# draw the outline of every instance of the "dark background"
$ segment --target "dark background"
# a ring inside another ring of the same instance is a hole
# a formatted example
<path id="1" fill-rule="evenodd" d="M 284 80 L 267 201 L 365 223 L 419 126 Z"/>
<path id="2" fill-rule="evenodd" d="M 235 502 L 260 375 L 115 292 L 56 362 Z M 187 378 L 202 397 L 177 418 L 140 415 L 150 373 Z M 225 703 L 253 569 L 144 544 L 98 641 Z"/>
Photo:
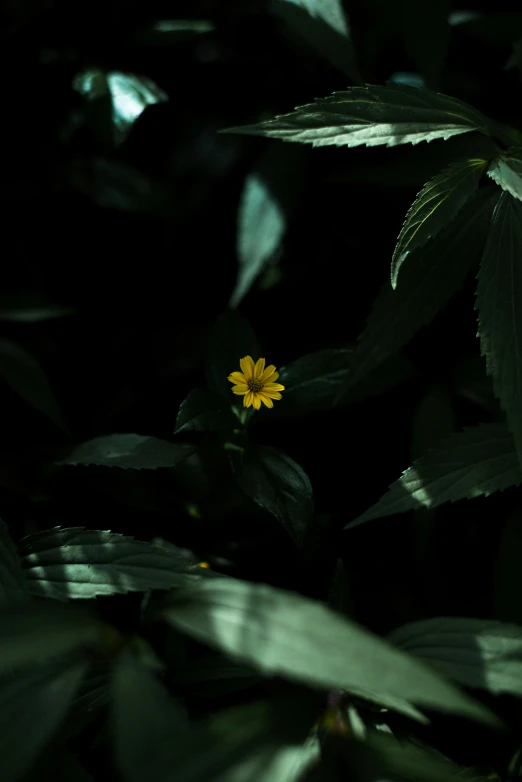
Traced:
<path id="1" fill-rule="evenodd" d="M 417 617 L 447 614 L 520 620 L 518 568 L 514 573 L 516 597 L 499 597 L 495 573 L 505 565 L 498 548 L 518 507 L 515 491 L 374 522 L 347 534 L 342 527 L 375 502 L 417 455 L 447 432 L 500 417 L 479 357 L 472 280 L 404 351 L 412 371 L 382 393 L 344 407 L 289 420 L 254 419 L 252 438 L 286 451 L 307 471 L 314 487 L 319 545 L 300 560 L 276 522 L 243 502 L 225 463 L 198 470 L 129 473 L 98 468 L 56 469 L 52 458 L 74 443 L 112 432 L 136 432 L 171 439 L 179 405 L 193 387 L 204 386 L 204 355 L 213 324 L 226 307 L 236 279 L 236 216 L 244 179 L 272 141 L 217 132 L 228 127 L 256 122 L 349 86 L 348 78 L 305 45 L 300 45 L 261 0 L 166 2 L 14 0 L 4 8 L 2 45 L 1 310 L 47 300 L 73 309 L 69 316 L 27 323 L 2 315 L 0 336 L 22 345 L 37 358 L 60 405 L 70 437 L 1 382 L 0 511 L 16 537 L 56 525 L 110 529 L 148 539 L 158 535 L 193 550 L 225 572 L 296 589 L 324 600 L 328 593 L 335 565 L 340 559 L 347 575 L 346 604 L 357 619 L 380 633 Z M 302 148 L 302 183 L 283 246 L 272 267 L 279 277 L 273 286 L 255 285 L 238 308 L 258 334 L 268 362 L 282 366 L 312 351 L 355 343 L 388 272 L 394 244 L 409 205 L 426 180 L 441 169 L 458 140 L 389 149 Z M 522 13 L 508 15 L 510 3 L 460 2 L 458 9 L 493 14 L 479 23 L 454 26 L 437 89 L 468 102 L 491 117 L 520 127 L 521 84 L 517 68 L 503 70 L 522 31 Z M 121 146 L 111 148 L 109 129 L 88 114 L 87 102 L 71 87 L 75 76 L 87 66 L 146 75 L 168 94 L 169 101 L 147 108 Z M 396 72 L 418 72 L 396 25 L 394 2 L 347 2 L 360 70 L 366 83 L 383 84 Z M 209 20 L 214 31 L 159 43 L 146 37 L 151 24 L 170 18 Z M 517 533 L 503 549 L 517 552 Z"/>

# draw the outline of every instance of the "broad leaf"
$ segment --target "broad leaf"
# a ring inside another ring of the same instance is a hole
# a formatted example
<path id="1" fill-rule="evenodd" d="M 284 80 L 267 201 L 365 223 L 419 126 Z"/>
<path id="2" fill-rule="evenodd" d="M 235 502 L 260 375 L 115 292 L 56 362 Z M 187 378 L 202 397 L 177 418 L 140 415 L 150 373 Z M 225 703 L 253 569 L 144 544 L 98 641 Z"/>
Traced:
<path id="1" fill-rule="evenodd" d="M 429 665 L 442 675 L 467 687 L 484 689 L 494 694 L 507 693 L 522 697 L 522 626 L 491 620 L 456 617 L 441 617 L 411 623 L 396 629 L 387 637 L 390 642 Z"/>
<path id="2" fill-rule="evenodd" d="M 216 28 L 212 22 L 204 20 L 174 19 L 162 19 L 147 27 L 141 28 L 136 34 L 135 39 L 137 43 L 147 46 L 155 46 L 168 45 L 175 42 L 189 40 L 212 31 Z"/>
<path id="3" fill-rule="evenodd" d="M 285 141 L 308 143 L 314 146 L 374 146 L 381 145 L 392 146 L 408 143 L 414 144 L 439 138 L 447 139 L 452 136 L 473 131 L 479 131 L 487 134 L 491 122 L 470 106 L 454 98 L 438 93 L 405 85 L 390 84 L 386 86 L 367 85 L 363 87 L 353 87 L 343 92 L 337 92 L 327 98 L 296 108 L 293 112 L 256 125 L 228 129 L 226 132 L 240 133 L 281 139 Z"/>
<path id="4" fill-rule="evenodd" d="M 494 211 L 489 234 L 478 276 L 476 307 L 478 311 L 478 334 L 488 373 L 492 376 L 495 394 L 499 398 L 502 409 L 506 412 L 509 427 L 513 435 L 518 456 L 522 461 L 522 352 L 520 347 L 522 343 L 522 319 L 520 315 L 522 305 L 522 203 L 507 192 L 503 192 Z"/>
<path id="5" fill-rule="evenodd" d="M 251 355 L 254 361 L 261 357 L 265 357 L 261 350 L 255 334 L 249 322 L 235 311 L 229 309 L 223 313 L 211 330 L 207 347 L 206 368 L 207 383 L 211 391 L 220 395 L 229 403 L 237 407 L 242 407 L 244 397 L 238 397 L 231 392 L 231 383 L 226 379 L 232 371 L 240 371 L 239 361 L 244 356 Z M 266 364 L 270 363 L 269 356 Z"/>
<path id="6" fill-rule="evenodd" d="M 369 520 L 404 512 L 418 508 L 433 508 L 445 502 L 490 495 L 494 492 L 519 484 L 522 480 L 522 475 L 512 437 L 505 424 L 492 423 L 471 427 L 442 441 L 405 471 L 399 480 L 395 482 L 376 504 L 348 525 L 350 529 Z"/>
<path id="7" fill-rule="evenodd" d="M 321 54 L 356 83 L 361 84 L 362 80 L 355 59 L 351 38 L 349 22 L 341 0 L 272 0 L 271 9 L 283 18 L 291 28 Z"/>
<path id="8" fill-rule="evenodd" d="M 119 144 L 125 140 L 135 122 L 147 106 L 168 100 L 167 94 L 148 78 L 141 76 L 114 71 L 107 72 L 97 68 L 88 68 L 76 76 L 73 82 L 73 87 L 89 101 L 95 101 L 103 111 L 103 107 L 107 107 L 108 117 L 111 123 L 115 143 Z"/>
<path id="9" fill-rule="evenodd" d="M 73 449 L 68 456 L 56 463 L 63 465 L 93 465 L 131 469 L 152 469 L 174 467 L 192 454 L 195 450 L 193 446 L 179 443 L 170 443 L 159 438 L 134 434 L 111 434 L 85 442 Z"/>
<path id="10" fill-rule="evenodd" d="M 68 431 L 59 406 L 49 385 L 46 377 L 34 356 L 19 345 L 7 339 L 0 339 L 0 378 L 4 379 L 12 389 L 28 403 L 50 418 L 56 425 L 67 432 Z"/>
<path id="11" fill-rule="evenodd" d="M 27 601 L 29 597 L 29 593 L 27 581 L 21 566 L 18 554 L 15 546 L 9 534 L 8 529 L 4 522 L 0 518 L 0 606 L 8 606 L 20 602 L 22 603 Z"/>
<path id="12" fill-rule="evenodd" d="M 231 431 L 239 426 L 238 418 L 231 410 L 232 398 L 228 400 L 229 404 L 225 403 L 222 397 L 206 390 L 196 389 L 189 393 L 185 400 L 181 403 L 176 420 L 175 433 L 186 431 Z"/>
<path id="13" fill-rule="evenodd" d="M 401 12 L 401 29 L 403 38 L 407 51 L 414 60 L 425 78 L 427 86 L 433 89 L 437 89 L 448 46 L 450 29 L 448 21 L 450 6 L 449 0 L 425 0 L 421 4 L 416 0 L 402 0 L 399 5 Z"/>
<path id="14" fill-rule="evenodd" d="M 396 287 L 399 270 L 408 255 L 417 248 L 421 247 L 451 221 L 464 205 L 475 193 L 480 178 L 487 164 L 487 160 L 477 159 L 455 162 L 426 184 L 409 210 L 392 257 L 391 276 L 392 288 Z"/>
<path id="15" fill-rule="evenodd" d="M 278 144 L 270 143 L 265 153 L 254 169 L 246 178 L 239 206 L 237 236 L 238 272 L 236 284 L 229 303 L 232 308 L 236 307 L 247 293 L 265 266 L 275 255 L 280 248 L 286 230 L 288 217 L 299 190 L 303 161 L 300 149 L 294 149 L 291 155 Z"/>
<path id="16" fill-rule="evenodd" d="M 79 528 L 55 528 L 26 538 L 21 542 L 20 551 L 21 561 L 33 595 L 62 599 L 90 599 L 100 595 L 121 594 L 134 591 L 146 591 L 154 589 L 170 589 L 178 584 L 180 574 L 198 567 L 199 560 L 189 552 L 179 549 L 172 545 L 168 547 L 137 541 L 132 538 L 107 531 L 86 530 Z"/>
<path id="17" fill-rule="evenodd" d="M 479 258 L 487 238 L 488 225 L 498 194 L 494 189 L 483 188 L 463 209 L 457 220 L 453 221 L 425 246 L 413 252 L 401 273 L 401 283 L 395 292 L 387 282 L 376 300 L 350 366 L 351 372 L 346 385 L 346 391 L 341 393 L 337 402 L 373 370 L 400 350 L 416 333 L 420 328 L 428 323 L 461 285 L 473 265 Z"/>
<path id="18" fill-rule="evenodd" d="M 89 612 L 51 602 L 32 602 L 25 606 L 17 606 L 9 610 L 5 609 L 0 612 L 0 674 L 32 664 L 40 663 L 44 659 L 67 654 L 88 646 L 98 645 L 102 640 L 106 627 Z"/>
<path id="19" fill-rule="evenodd" d="M 33 293 L 21 293 L 17 295 L 4 294 L 0 295 L 0 320 L 27 323 L 36 323 L 51 319 L 67 316 L 74 314 L 74 309 L 56 303 L 41 294 Z"/>
<path id="20" fill-rule="evenodd" d="M 2 773 L 2 782 L 14 782 L 30 769 L 47 742 L 65 718 L 71 701 L 87 668 L 86 663 L 76 663 L 64 668 L 63 664 L 41 667 L 35 672 L 20 674 L 2 682 L 0 689 L 0 762 Z"/>
<path id="21" fill-rule="evenodd" d="M 249 445 L 245 450 L 236 455 L 235 451 L 231 451 L 231 464 L 239 485 L 248 496 L 261 507 L 276 517 L 291 536 L 297 545 L 301 545 L 314 509 L 310 480 L 302 468 L 287 455 L 273 447 Z"/>
<path id="22" fill-rule="evenodd" d="M 498 185 L 517 199 L 522 200 L 522 150 L 511 150 L 507 153 L 500 156 L 491 162 L 487 173 Z"/>
<path id="23" fill-rule="evenodd" d="M 486 710 L 429 669 L 350 620 L 332 611 L 321 603 L 265 585 L 222 578 L 211 582 L 196 582 L 184 591 L 172 592 L 164 612 L 165 619 L 176 628 L 228 654 L 258 667 L 265 675 L 282 676 L 317 687 L 352 690 L 378 698 L 389 696 L 430 708 L 457 713 L 488 721 L 490 716 Z"/>

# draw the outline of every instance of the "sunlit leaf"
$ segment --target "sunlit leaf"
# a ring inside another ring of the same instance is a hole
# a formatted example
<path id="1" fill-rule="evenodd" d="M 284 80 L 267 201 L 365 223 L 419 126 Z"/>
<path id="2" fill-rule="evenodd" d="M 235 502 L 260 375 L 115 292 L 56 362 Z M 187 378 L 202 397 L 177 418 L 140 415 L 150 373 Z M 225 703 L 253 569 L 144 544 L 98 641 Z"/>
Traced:
<path id="1" fill-rule="evenodd" d="M 372 519 L 388 516 L 418 508 L 432 508 L 446 502 L 489 495 L 520 483 L 522 477 L 512 436 L 505 424 L 492 423 L 467 428 L 461 433 L 455 434 L 442 441 L 428 451 L 426 455 L 414 462 L 380 499 L 377 503 L 348 525 L 349 529 Z"/>
<path id="2" fill-rule="evenodd" d="M 173 443 L 154 437 L 132 434 L 112 434 L 88 441 L 72 449 L 68 456 L 57 463 L 63 465 L 93 465 L 131 469 L 153 469 L 169 467 L 174 467 L 192 454 L 195 450 L 193 446 L 179 443 Z"/>
<path id="3" fill-rule="evenodd" d="M 522 200 L 522 153 L 512 150 L 510 152 L 500 156 L 491 162 L 487 172 L 490 177 L 501 187 L 517 199 Z"/>
<path id="4" fill-rule="evenodd" d="M 173 592 L 164 611 L 164 618 L 176 628 L 230 655 L 256 666 L 266 675 L 278 675 L 319 687 L 353 690 L 375 696 L 391 696 L 430 708 L 466 715 L 477 719 L 489 721 L 490 716 L 486 710 L 426 667 L 395 649 L 379 638 L 350 620 L 332 611 L 321 603 L 265 585 L 223 578 L 211 582 L 196 582 L 185 590 Z"/>
<path id="5" fill-rule="evenodd" d="M 399 235 L 392 259 L 391 270 L 391 280 L 393 289 L 397 286 L 398 273 L 407 256 L 417 248 L 421 247 L 449 223 L 475 193 L 480 178 L 487 164 L 486 160 L 473 159 L 454 163 L 447 168 L 425 185 L 408 212 L 405 222 Z"/>
<path id="6" fill-rule="evenodd" d="M 509 427 L 513 435 L 518 456 L 522 462 L 522 352 L 520 348 L 522 341 L 522 321 L 519 315 L 522 307 L 522 267 L 520 261 L 522 254 L 522 202 L 503 191 L 495 209 L 478 276 L 476 307 L 478 311 L 478 334 L 480 338 L 481 352 L 485 358 L 488 374 L 492 375 L 495 394 L 499 398 L 502 409 L 506 412 Z"/>

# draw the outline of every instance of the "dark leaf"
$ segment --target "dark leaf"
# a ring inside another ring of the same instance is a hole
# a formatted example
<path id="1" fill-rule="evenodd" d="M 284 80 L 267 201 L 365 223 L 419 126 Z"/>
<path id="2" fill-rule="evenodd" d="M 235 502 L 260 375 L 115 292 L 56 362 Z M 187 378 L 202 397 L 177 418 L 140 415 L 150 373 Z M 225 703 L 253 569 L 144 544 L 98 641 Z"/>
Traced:
<path id="1" fill-rule="evenodd" d="M 4 522 L 0 518 L 0 606 L 8 606 L 17 603 L 23 603 L 27 601 L 29 597 L 29 593 L 27 581 L 21 566 L 19 557 L 15 546 L 11 538 L 7 527 Z"/>
<path id="2" fill-rule="evenodd" d="M 402 0 L 402 34 L 407 51 L 412 57 L 425 78 L 427 86 L 433 89 L 437 89 L 445 59 L 449 40 L 450 29 L 448 19 L 450 8 L 450 0 L 426 0 L 421 4 L 413 0 Z"/>
<path id="3" fill-rule="evenodd" d="M 206 369 L 207 382 L 210 390 L 222 396 L 227 402 L 236 406 L 242 406 L 242 398 L 235 395 L 231 392 L 232 384 L 226 379 L 233 371 L 240 371 L 239 360 L 247 355 L 252 356 L 254 362 L 263 355 L 255 334 L 250 324 L 234 310 L 227 310 L 221 316 L 211 330 L 207 348 Z"/>
<path id="4" fill-rule="evenodd" d="M 227 405 L 220 396 L 206 390 L 196 389 L 191 391 L 185 400 L 181 403 L 176 421 L 175 430 L 176 434 L 183 431 L 232 431 L 240 425 L 237 417 L 232 411 L 232 394 Z"/>
<path id="5" fill-rule="evenodd" d="M 134 434 L 111 434 L 88 441 L 74 448 L 67 457 L 56 463 L 62 465 L 93 465 L 131 469 L 152 469 L 174 467 L 187 458 L 194 452 L 195 448 L 190 445 L 178 443 L 170 443 L 159 438 Z"/>

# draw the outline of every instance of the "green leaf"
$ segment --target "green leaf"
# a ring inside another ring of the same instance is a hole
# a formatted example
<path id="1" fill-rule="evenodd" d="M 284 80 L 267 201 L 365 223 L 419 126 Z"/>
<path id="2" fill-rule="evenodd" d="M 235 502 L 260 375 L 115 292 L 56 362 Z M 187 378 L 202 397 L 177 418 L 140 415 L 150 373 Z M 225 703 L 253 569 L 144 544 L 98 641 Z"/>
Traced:
<path id="1" fill-rule="evenodd" d="M 23 603 L 27 601 L 29 597 L 29 592 L 26 578 L 21 566 L 19 557 L 15 546 L 11 538 L 7 527 L 4 522 L 0 518 L 0 606 L 8 606 L 18 603 Z"/>
<path id="2" fill-rule="evenodd" d="M 170 589 L 178 584 L 180 574 L 199 566 L 199 560 L 188 551 L 179 549 L 172 545 L 164 547 L 107 531 L 86 530 L 81 527 L 71 528 L 58 527 L 23 539 L 20 546 L 21 563 L 33 594 L 37 596 L 61 599 L 90 599 L 98 596 L 156 589 Z"/>
<path id="3" fill-rule="evenodd" d="M 9 610 L 5 609 L 0 612 L 0 674 L 32 664 L 39 663 L 47 658 L 68 654 L 84 647 L 98 644 L 106 627 L 89 612 L 53 602 L 32 602 L 24 606 L 16 606 Z"/>
<path id="4" fill-rule="evenodd" d="M 75 663 L 64 668 L 63 664 L 41 667 L 35 672 L 25 673 L 3 681 L 0 690 L 0 751 L 2 775 L 2 782 L 14 782 L 28 771 L 50 738 L 56 731 L 65 718 L 71 701 L 87 668 L 86 663 Z"/>
<path id="5" fill-rule="evenodd" d="M 50 300 L 45 296 L 37 293 L 21 293 L 16 295 L 0 294 L 0 320 L 27 323 L 35 323 L 47 320 L 71 315 L 75 312 L 72 308 L 60 305 Z"/>
<path id="6" fill-rule="evenodd" d="M 56 463 L 62 465 L 94 465 L 112 467 L 118 467 L 124 469 L 152 469 L 174 467 L 194 453 L 195 448 L 191 445 L 179 443 L 170 443 L 159 438 L 134 434 L 113 434 L 89 440 L 74 448 L 67 457 Z"/>
<path id="7" fill-rule="evenodd" d="M 498 194 L 495 189 L 483 188 L 463 209 L 458 218 L 447 226 L 429 243 L 413 252 L 411 257 L 401 272 L 401 284 L 394 292 L 387 282 L 376 300 L 350 366 L 351 371 L 345 390 L 335 402 L 340 403 L 349 391 L 387 359 L 397 353 L 417 332 L 420 328 L 428 323 L 461 285 L 473 265 L 479 258 L 487 238 L 488 225 Z"/>
<path id="8" fill-rule="evenodd" d="M 521 697 L 522 693 L 522 627 L 492 620 L 457 617 L 438 617 L 431 619 L 410 623 L 394 630 L 387 638 L 390 642 L 429 665 L 442 675 L 466 687 L 484 689 L 494 694 L 507 693 Z"/>
<path id="9" fill-rule="evenodd" d="M 286 454 L 272 447 L 249 445 L 246 449 L 236 455 L 232 450 L 231 464 L 237 480 L 242 489 L 253 501 L 278 519 L 297 545 L 301 545 L 314 509 L 310 480 L 302 468 Z"/>
<path id="10" fill-rule="evenodd" d="M 356 83 L 361 84 L 362 79 L 357 66 L 353 49 L 349 22 L 341 0 L 272 0 L 271 10 L 283 18 L 292 30 L 312 46 L 321 55 L 327 58 L 336 67 Z"/>
<path id="11" fill-rule="evenodd" d="M 73 88 L 82 95 L 90 102 L 96 102 L 103 113 L 103 106 L 107 107 L 115 143 L 120 144 L 125 140 L 137 119 L 148 106 L 167 101 L 168 95 L 147 77 L 115 71 L 105 71 L 98 68 L 86 68 L 73 79 Z"/>
<path id="12" fill-rule="evenodd" d="M 421 247 L 455 217 L 465 204 L 475 193 L 480 178 L 487 164 L 487 160 L 477 159 L 455 162 L 427 183 L 409 210 L 392 257 L 391 274 L 392 287 L 396 288 L 399 271 L 407 256 L 415 249 Z"/>
<path id="13" fill-rule="evenodd" d="M 355 690 L 359 693 L 407 700 L 425 707 L 464 715 L 489 722 L 491 716 L 485 708 L 462 693 L 432 671 L 350 620 L 335 613 L 321 603 L 265 585 L 220 578 L 211 583 L 198 581 L 184 591 L 172 592 L 163 613 L 166 620 L 176 628 L 228 654 L 258 667 L 267 676 L 282 676 L 316 687 Z"/>
<path id="14" fill-rule="evenodd" d="M 503 189 L 519 200 L 522 200 L 522 151 L 512 149 L 507 153 L 501 155 L 491 162 L 487 172 L 490 177 Z"/>
<path id="15" fill-rule="evenodd" d="M 115 669 L 112 685 L 112 719 L 116 763 L 126 782 L 169 782 L 174 776 L 181 781 L 183 777 L 177 776 L 177 766 L 184 743 L 191 738 L 190 727 L 186 714 L 180 704 L 170 697 L 166 690 L 144 665 L 127 650 L 120 656 Z"/>
<path id="16" fill-rule="evenodd" d="M 520 346 L 522 342 L 522 322 L 520 315 L 522 304 L 522 266 L 520 262 L 522 255 L 522 203 L 503 191 L 493 214 L 489 233 L 478 276 L 476 307 L 478 311 L 478 335 L 488 374 L 492 376 L 495 394 L 507 416 L 508 424 L 514 438 L 518 459 L 522 462 L 522 352 Z"/>
<path id="17" fill-rule="evenodd" d="M 34 356 L 19 345 L 7 339 L 0 339 L 0 374 L 10 387 L 28 403 L 50 418 L 57 426 L 68 433 L 67 427 L 63 419 L 60 408 L 49 385 L 46 377 Z"/>
<path id="18" fill-rule="evenodd" d="M 147 46 L 155 46 L 168 45 L 180 41 L 189 41 L 202 35 L 213 31 L 215 27 L 213 23 L 205 20 L 171 19 L 166 19 L 158 21 L 151 25 L 140 30 L 136 35 L 136 43 Z"/>
<path id="19" fill-rule="evenodd" d="M 390 84 L 386 86 L 367 85 L 363 87 L 353 87 L 324 99 L 318 99 L 315 103 L 297 107 L 293 112 L 256 125 L 228 129 L 226 132 L 265 136 L 293 142 L 308 143 L 314 146 L 374 146 L 381 145 L 392 146 L 408 143 L 414 144 L 439 138 L 447 139 L 458 134 L 479 131 L 488 135 L 490 121 L 470 106 L 454 98 L 428 90 L 404 85 Z"/>
<path id="20" fill-rule="evenodd" d="M 231 308 L 237 307 L 265 266 L 276 254 L 280 248 L 286 231 L 288 217 L 298 192 L 303 166 L 302 149 L 294 149 L 298 154 L 290 154 L 278 144 L 270 143 L 263 156 L 253 170 L 247 177 L 242 192 L 238 215 L 237 250 L 239 267 L 236 284 L 229 303 Z"/>
<path id="21" fill-rule="evenodd" d="M 231 410 L 232 401 L 230 397 L 228 406 L 220 396 L 206 390 L 196 389 L 191 392 L 181 404 L 178 413 L 174 430 L 175 434 L 185 431 L 231 431 L 239 427 L 238 417 Z"/>
<path id="22" fill-rule="evenodd" d="M 206 368 L 207 383 L 211 391 L 220 395 L 229 403 L 236 407 L 242 407 L 243 398 L 235 395 L 231 392 L 232 385 L 226 378 L 234 371 L 240 371 L 240 359 L 247 355 L 251 355 L 254 361 L 264 356 L 250 323 L 235 310 L 228 309 L 221 316 L 211 330 L 207 347 Z M 267 364 L 271 363 L 267 359 Z"/>
<path id="23" fill-rule="evenodd" d="M 401 30 L 406 49 L 415 62 L 425 78 L 427 86 L 433 89 L 437 89 L 445 60 L 449 39 L 450 29 L 448 19 L 450 8 L 450 0 L 426 0 L 421 4 L 414 0 L 401 0 Z"/>
<path id="24" fill-rule="evenodd" d="M 380 499 L 377 503 L 347 526 L 350 529 L 369 520 L 404 512 L 421 507 L 432 508 L 446 502 L 489 495 L 520 483 L 522 476 L 511 434 L 504 423 L 493 423 L 466 428 L 461 432 L 443 440 L 423 457 L 413 463 Z"/>

